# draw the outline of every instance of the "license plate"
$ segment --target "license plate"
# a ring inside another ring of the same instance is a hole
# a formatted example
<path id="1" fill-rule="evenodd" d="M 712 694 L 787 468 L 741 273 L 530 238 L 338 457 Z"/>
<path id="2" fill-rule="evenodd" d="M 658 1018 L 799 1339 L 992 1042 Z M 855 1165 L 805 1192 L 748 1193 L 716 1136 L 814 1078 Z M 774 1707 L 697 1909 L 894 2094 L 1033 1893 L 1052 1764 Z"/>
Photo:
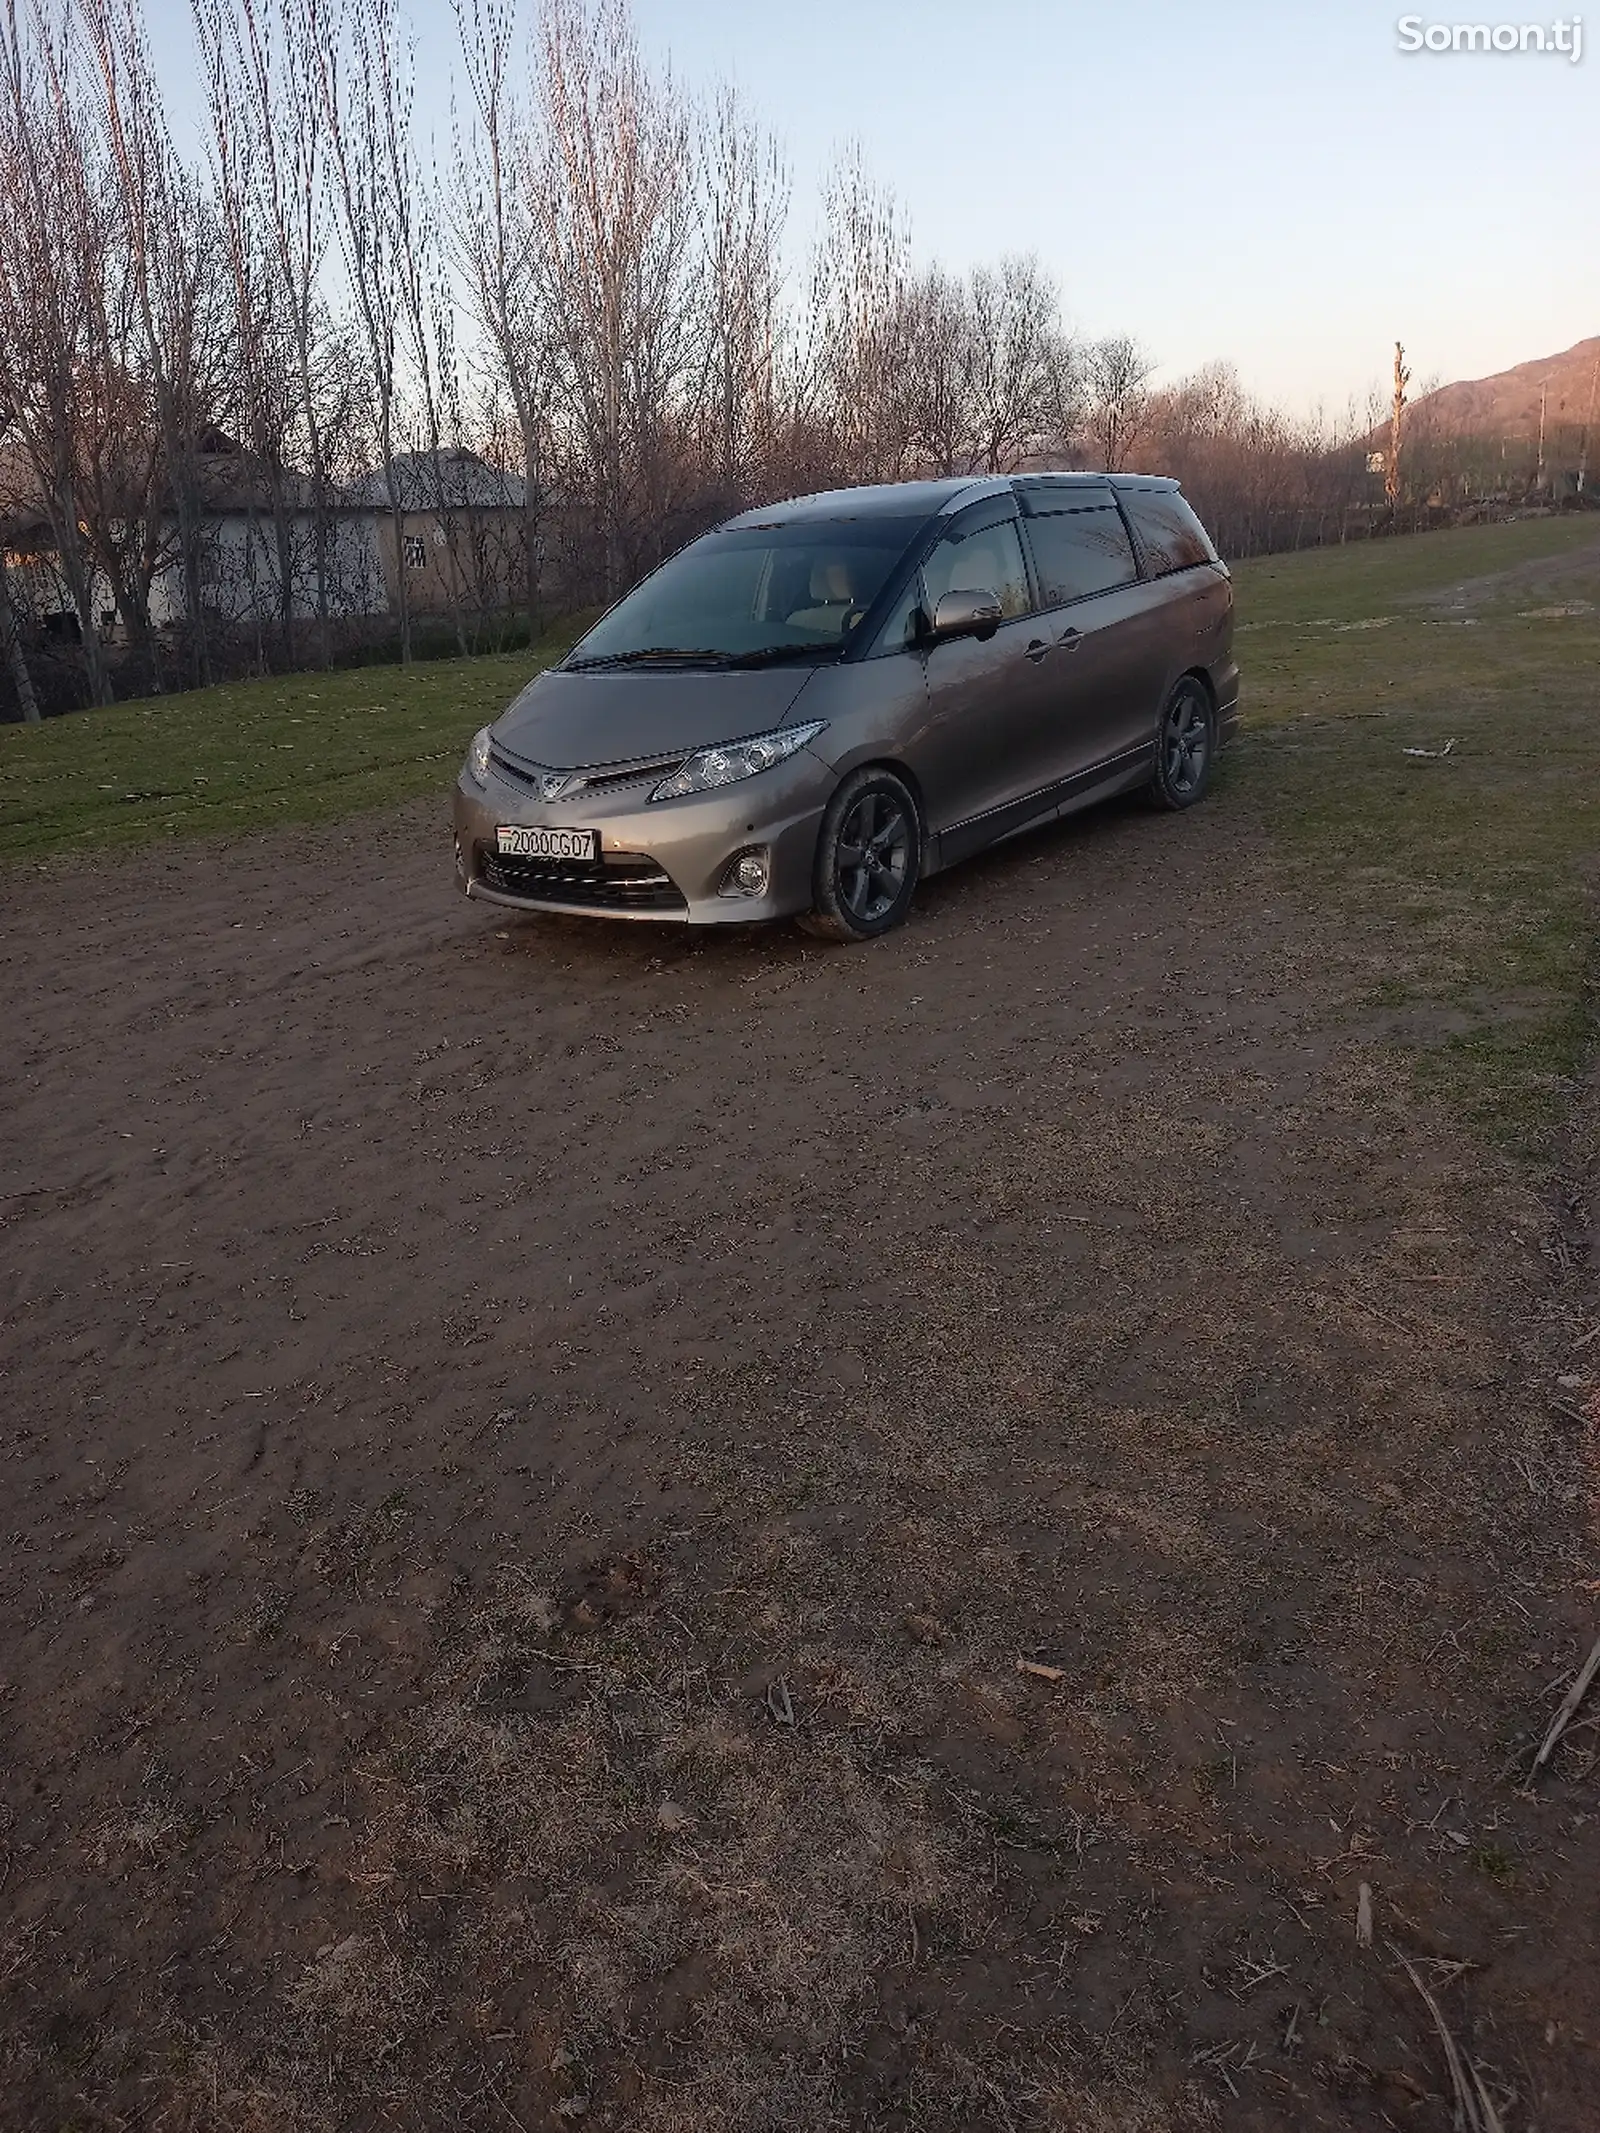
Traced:
<path id="1" fill-rule="evenodd" d="M 600 834 L 597 830 L 501 825 L 496 830 L 496 848 L 500 855 L 544 859 L 594 861 L 598 859 Z"/>

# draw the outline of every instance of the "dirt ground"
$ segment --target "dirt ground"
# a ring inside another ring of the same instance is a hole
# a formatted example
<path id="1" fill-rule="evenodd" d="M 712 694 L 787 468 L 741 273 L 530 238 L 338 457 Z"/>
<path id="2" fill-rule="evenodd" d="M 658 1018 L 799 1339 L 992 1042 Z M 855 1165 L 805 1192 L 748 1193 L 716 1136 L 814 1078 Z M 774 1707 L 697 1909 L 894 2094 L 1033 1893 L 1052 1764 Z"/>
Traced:
<path id="1" fill-rule="evenodd" d="M 818 2133 L 823 2129 L 1447 2128 L 1453 2089 L 1425 1990 L 1508 2133 L 1600 2128 L 1600 1823 L 1592 1715 L 1529 1791 L 1519 1778 L 1594 1631 L 1600 1279 L 1593 1105 L 1569 1126 L 1551 1180 L 1512 1169 L 1422 1102 L 1368 1014 L 1372 956 L 1299 897 L 1233 777 L 1207 807 L 1171 820 L 1125 806 L 1009 847 L 925 888 L 910 926 L 871 949 L 496 916 L 454 898 L 439 811 L 12 875 L 4 888 L 0 1404 L 4 1449 L 0 2118 L 26 2128 L 489 2128 Z"/>

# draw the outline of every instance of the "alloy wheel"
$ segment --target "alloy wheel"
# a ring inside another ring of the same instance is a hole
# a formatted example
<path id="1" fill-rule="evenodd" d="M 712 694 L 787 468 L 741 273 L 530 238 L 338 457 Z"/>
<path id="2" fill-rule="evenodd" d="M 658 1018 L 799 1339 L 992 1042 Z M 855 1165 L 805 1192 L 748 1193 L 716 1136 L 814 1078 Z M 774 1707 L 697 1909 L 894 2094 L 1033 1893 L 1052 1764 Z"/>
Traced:
<path id="1" fill-rule="evenodd" d="M 1174 797 L 1181 801 L 1195 792 L 1204 778 L 1210 746 L 1209 711 L 1198 689 L 1191 686 L 1180 690 L 1169 707 L 1164 726 L 1162 742 L 1166 782 Z"/>
<path id="2" fill-rule="evenodd" d="M 892 908 L 902 893 L 911 859 L 914 828 L 901 802 L 882 787 L 865 791 L 845 815 L 837 840 L 835 863 L 839 900 L 858 925 L 873 926 Z"/>

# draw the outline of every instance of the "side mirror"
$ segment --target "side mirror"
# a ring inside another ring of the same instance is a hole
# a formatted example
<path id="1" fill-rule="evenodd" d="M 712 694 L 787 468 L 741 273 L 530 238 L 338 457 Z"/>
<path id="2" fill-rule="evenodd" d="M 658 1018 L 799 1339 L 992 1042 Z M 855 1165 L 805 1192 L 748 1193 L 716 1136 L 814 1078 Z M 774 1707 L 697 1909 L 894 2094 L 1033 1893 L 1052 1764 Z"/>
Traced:
<path id="1" fill-rule="evenodd" d="M 937 603 L 928 633 L 930 640 L 935 642 L 963 636 L 984 636 L 993 633 L 1003 619 L 1003 609 L 999 596 L 990 590 L 952 590 L 943 594 Z"/>

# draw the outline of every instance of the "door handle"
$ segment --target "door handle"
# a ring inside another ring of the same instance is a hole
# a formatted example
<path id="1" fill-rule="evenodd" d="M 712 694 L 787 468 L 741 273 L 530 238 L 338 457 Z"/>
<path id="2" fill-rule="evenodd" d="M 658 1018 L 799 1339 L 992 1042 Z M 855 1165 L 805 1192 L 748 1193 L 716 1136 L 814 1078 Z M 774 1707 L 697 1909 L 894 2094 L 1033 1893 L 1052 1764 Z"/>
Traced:
<path id="1" fill-rule="evenodd" d="M 1069 651 L 1076 650 L 1081 644 L 1083 640 L 1082 632 L 1075 627 L 1069 627 L 1062 635 L 1058 641 L 1062 649 Z"/>
<path id="2" fill-rule="evenodd" d="M 1037 664 L 1045 657 L 1052 648 L 1048 641 L 1036 639 L 1030 641 L 1024 655 L 1030 662 Z"/>

